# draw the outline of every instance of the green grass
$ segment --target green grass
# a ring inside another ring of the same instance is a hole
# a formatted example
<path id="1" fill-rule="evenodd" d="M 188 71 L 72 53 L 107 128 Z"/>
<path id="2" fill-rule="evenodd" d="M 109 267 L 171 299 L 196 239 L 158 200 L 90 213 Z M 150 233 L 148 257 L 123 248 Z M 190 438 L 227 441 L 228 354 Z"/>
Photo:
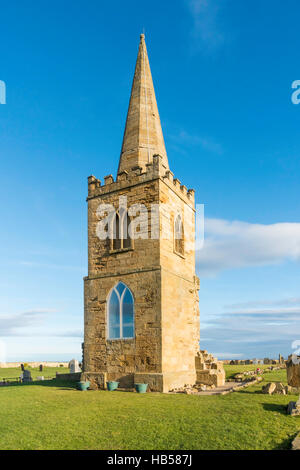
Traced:
<path id="1" fill-rule="evenodd" d="M 265 395 L 260 392 L 262 384 L 252 386 L 241 391 L 222 396 L 171 395 L 152 393 L 142 395 L 128 392 L 89 391 L 85 392 L 78 392 L 71 383 L 60 383 L 54 380 L 35 384 L 0 387 L 0 449 L 171 449 L 282 449 L 289 448 L 292 440 L 300 428 L 300 419 L 286 415 L 285 407 L 290 400 L 295 400 L 297 396 Z M 285 371 L 278 371 L 264 375 L 264 381 L 283 380 Z"/>

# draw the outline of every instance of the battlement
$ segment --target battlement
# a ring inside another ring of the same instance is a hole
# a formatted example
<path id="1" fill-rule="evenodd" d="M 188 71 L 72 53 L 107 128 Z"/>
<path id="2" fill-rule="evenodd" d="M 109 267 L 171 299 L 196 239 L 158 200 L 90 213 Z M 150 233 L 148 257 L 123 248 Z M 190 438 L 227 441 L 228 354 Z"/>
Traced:
<path id="1" fill-rule="evenodd" d="M 118 173 L 116 180 L 110 175 L 104 177 L 104 185 L 102 185 L 100 180 L 93 175 L 88 177 L 88 199 L 106 194 L 123 189 L 127 187 L 132 186 L 156 179 L 160 179 L 181 197 L 185 199 L 187 203 L 194 203 L 194 195 L 195 193 L 193 189 L 189 189 L 179 181 L 169 169 L 167 169 L 163 162 L 163 158 L 159 155 L 154 155 L 151 163 L 146 164 L 146 171 L 143 171 L 142 167 L 136 166 L 128 170 L 124 170 Z"/>

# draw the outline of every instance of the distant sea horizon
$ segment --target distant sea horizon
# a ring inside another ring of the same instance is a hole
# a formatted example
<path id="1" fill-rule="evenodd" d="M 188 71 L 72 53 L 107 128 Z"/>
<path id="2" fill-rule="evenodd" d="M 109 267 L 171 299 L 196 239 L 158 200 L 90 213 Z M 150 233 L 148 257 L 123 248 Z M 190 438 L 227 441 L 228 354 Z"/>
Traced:
<path id="1" fill-rule="evenodd" d="M 24 356 L 7 356 L 5 359 L 4 363 L 17 362 L 68 362 L 72 359 L 76 359 L 81 363 L 82 359 L 81 355 L 77 353 L 71 354 L 66 353 L 58 354 L 60 353 L 56 354 L 46 354 L 30 355 L 24 354 Z"/>

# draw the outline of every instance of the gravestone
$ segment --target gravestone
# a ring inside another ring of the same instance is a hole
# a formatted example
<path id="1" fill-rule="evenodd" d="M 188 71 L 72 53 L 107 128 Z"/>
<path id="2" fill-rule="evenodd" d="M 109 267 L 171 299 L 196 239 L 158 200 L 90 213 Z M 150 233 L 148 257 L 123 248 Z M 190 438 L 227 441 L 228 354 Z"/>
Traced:
<path id="1" fill-rule="evenodd" d="M 39 371 L 43 371 L 43 366 L 42 363 L 39 367 Z"/>
<path id="2" fill-rule="evenodd" d="M 24 364 L 20 364 L 22 365 L 20 366 L 22 371 L 24 371 Z"/>
<path id="3" fill-rule="evenodd" d="M 37 379 L 35 380 L 39 381 L 43 381 L 44 380 L 44 376 L 39 376 L 35 378 Z"/>
<path id="4" fill-rule="evenodd" d="M 79 366 L 79 362 L 77 360 L 73 359 L 69 362 L 69 365 L 70 373 L 76 373 L 81 372 L 81 370 Z"/>
<path id="5" fill-rule="evenodd" d="M 22 382 L 24 383 L 28 382 L 32 382 L 31 372 L 29 370 L 25 370 L 24 368 Z"/>

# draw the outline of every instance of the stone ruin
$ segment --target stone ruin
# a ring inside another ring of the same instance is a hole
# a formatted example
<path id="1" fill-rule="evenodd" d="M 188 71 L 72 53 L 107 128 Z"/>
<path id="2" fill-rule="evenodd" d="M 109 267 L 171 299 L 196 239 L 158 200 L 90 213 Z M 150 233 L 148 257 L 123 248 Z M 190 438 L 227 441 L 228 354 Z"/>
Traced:
<path id="1" fill-rule="evenodd" d="M 196 373 L 196 384 L 186 384 L 182 387 L 171 389 L 170 392 L 175 393 L 196 394 L 200 392 L 212 390 L 225 384 L 225 372 L 223 367 L 223 363 L 219 361 L 205 350 L 197 351 L 197 355 L 195 359 Z"/>
<path id="2" fill-rule="evenodd" d="M 212 354 L 208 354 L 206 350 L 202 350 L 197 353 L 197 355 L 195 359 L 196 363 L 196 372 L 197 378 L 196 380 L 197 384 L 202 384 L 202 385 L 219 387 L 225 385 L 225 372 L 223 367 L 223 363 L 214 358 Z"/>
<path id="3" fill-rule="evenodd" d="M 287 378 L 288 384 L 292 387 L 300 388 L 300 356 L 294 355 L 290 355 L 287 362 L 286 366 L 287 370 Z"/>

